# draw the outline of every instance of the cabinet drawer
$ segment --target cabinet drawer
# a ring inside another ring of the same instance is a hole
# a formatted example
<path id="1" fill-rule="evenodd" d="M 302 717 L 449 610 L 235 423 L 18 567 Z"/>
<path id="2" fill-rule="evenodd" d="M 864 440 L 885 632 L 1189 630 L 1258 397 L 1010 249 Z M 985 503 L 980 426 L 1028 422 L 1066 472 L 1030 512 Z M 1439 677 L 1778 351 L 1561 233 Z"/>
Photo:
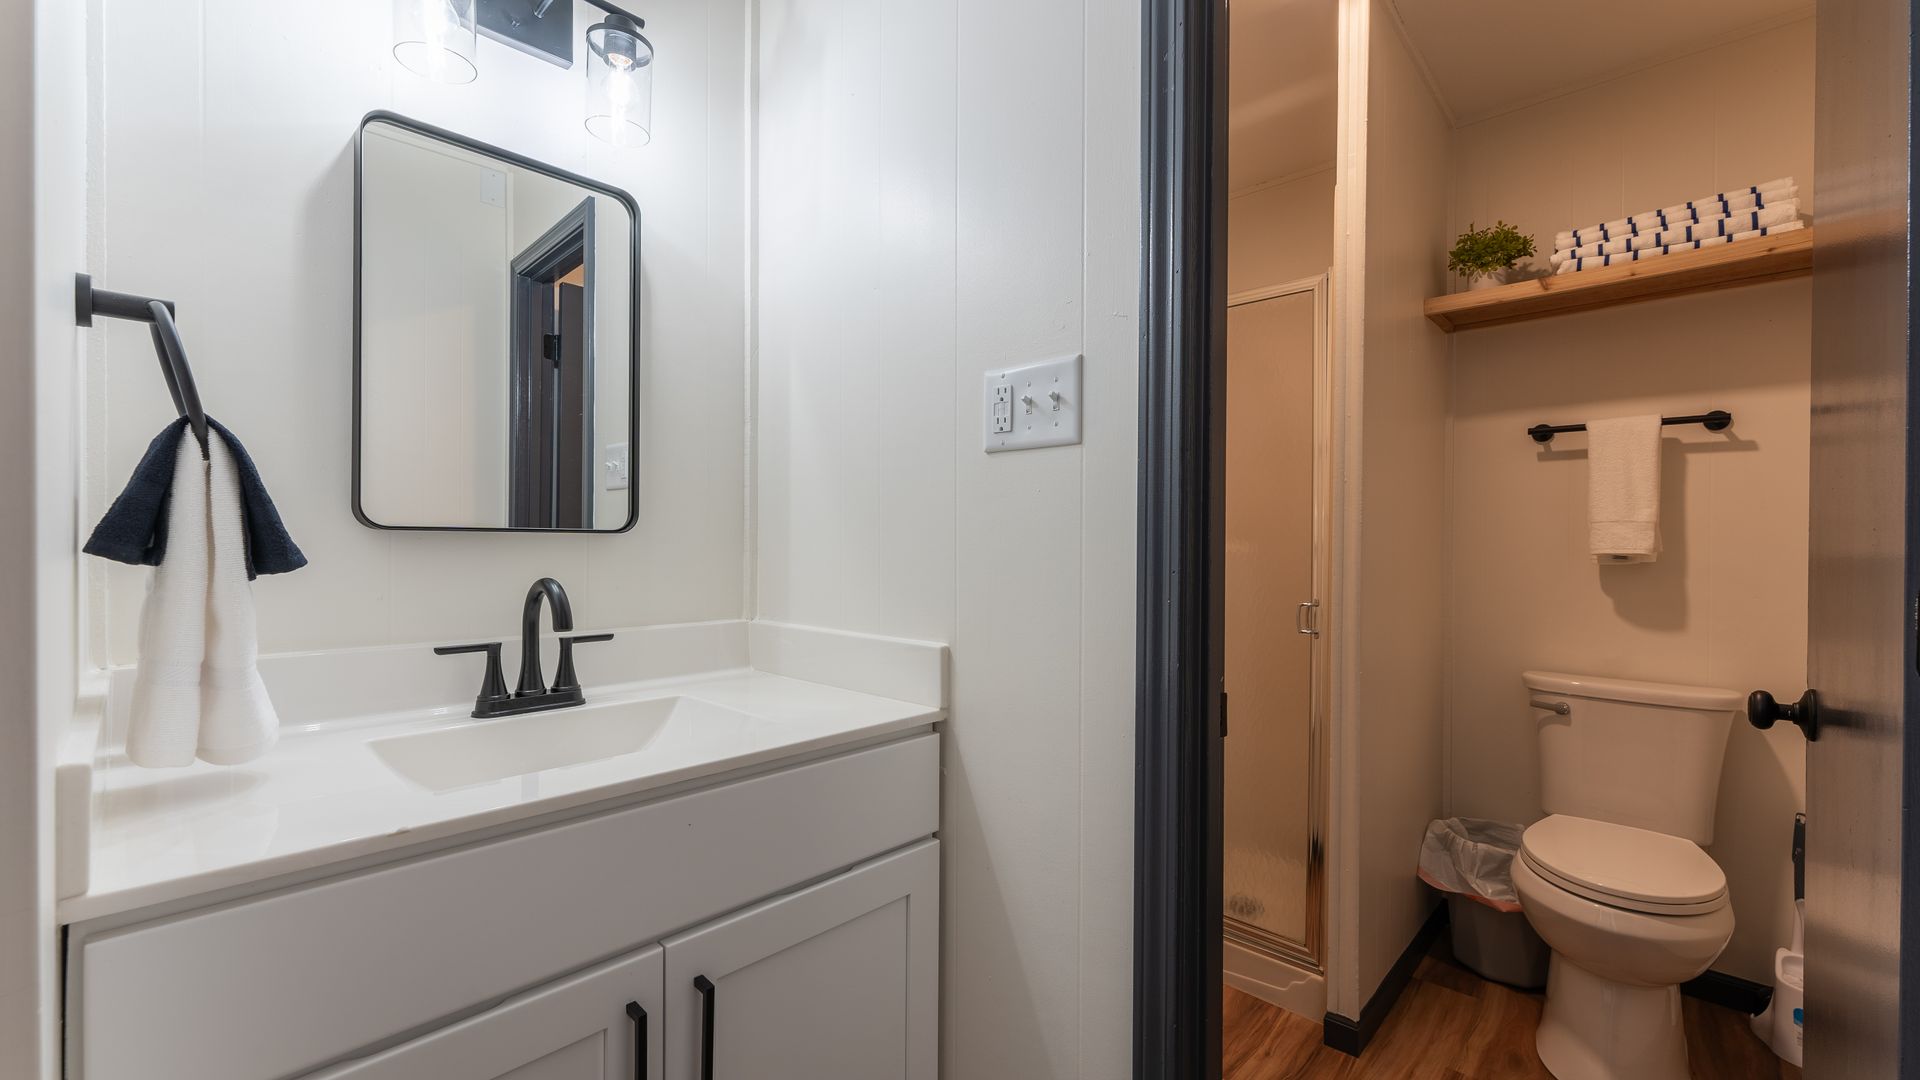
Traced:
<path id="1" fill-rule="evenodd" d="M 593 964 L 725 912 L 932 834 L 938 827 L 938 736 L 924 735 L 656 802 L 94 937 L 78 943 L 72 965 L 69 1076 L 77 1080 L 278 1080 L 339 1060 L 353 1051 Z"/>

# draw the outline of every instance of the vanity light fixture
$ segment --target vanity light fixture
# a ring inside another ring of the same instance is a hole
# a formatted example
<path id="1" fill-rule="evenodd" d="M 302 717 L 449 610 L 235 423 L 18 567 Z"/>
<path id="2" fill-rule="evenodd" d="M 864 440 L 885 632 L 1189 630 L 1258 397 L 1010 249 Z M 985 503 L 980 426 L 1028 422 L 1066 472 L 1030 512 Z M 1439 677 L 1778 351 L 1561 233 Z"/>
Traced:
<path id="1" fill-rule="evenodd" d="M 477 32 L 565 69 L 574 66 L 574 0 L 394 0 L 395 58 L 412 72 L 443 83 L 471 82 L 478 74 L 473 52 Z M 595 136 L 617 147 L 640 147 L 650 142 L 654 49 L 643 34 L 644 20 L 605 0 L 583 0 L 606 15 L 587 30 L 585 126 Z"/>
<path id="2" fill-rule="evenodd" d="M 477 77 L 475 0 L 393 0 L 394 57 L 404 67 L 416 74 L 436 82 L 454 84 L 471 82 Z"/>
<path id="3" fill-rule="evenodd" d="M 654 49 L 641 32 L 645 21 L 626 13 L 609 10 L 605 18 L 588 29 L 586 36 L 589 53 L 586 63 L 587 84 L 585 125 L 590 133 L 611 144 L 624 147 L 645 146 L 651 139 L 651 110 Z"/>

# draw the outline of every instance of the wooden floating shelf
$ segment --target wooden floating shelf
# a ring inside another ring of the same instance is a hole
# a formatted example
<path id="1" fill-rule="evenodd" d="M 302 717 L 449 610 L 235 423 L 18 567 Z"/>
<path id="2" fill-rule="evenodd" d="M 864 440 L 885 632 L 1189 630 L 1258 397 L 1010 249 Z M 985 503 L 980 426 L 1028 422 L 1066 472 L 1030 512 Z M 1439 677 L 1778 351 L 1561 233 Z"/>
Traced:
<path id="1" fill-rule="evenodd" d="M 1645 260 L 1552 276 L 1485 289 L 1429 298 L 1423 303 L 1426 317 L 1447 332 L 1612 306 L 1670 296 L 1798 276 L 1812 272 L 1813 229 L 1805 228 L 1776 236 L 1762 237 Z"/>

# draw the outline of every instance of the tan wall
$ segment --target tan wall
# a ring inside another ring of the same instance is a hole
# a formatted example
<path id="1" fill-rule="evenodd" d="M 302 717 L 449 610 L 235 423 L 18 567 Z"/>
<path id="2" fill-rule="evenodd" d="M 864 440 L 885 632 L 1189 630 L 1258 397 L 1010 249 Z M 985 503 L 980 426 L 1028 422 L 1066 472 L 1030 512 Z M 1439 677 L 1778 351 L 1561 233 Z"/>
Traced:
<path id="1" fill-rule="evenodd" d="M 1333 260 L 1334 169 L 1330 166 L 1324 170 L 1280 184 L 1233 196 L 1228 203 L 1228 278 L 1230 294 L 1244 292 L 1328 272 Z"/>
<path id="2" fill-rule="evenodd" d="M 1447 338 L 1421 316 L 1421 301 L 1443 286 L 1445 203 L 1448 127 L 1387 10 L 1376 0 L 1371 19 L 1366 168 L 1363 404 L 1360 457 L 1360 558 L 1355 639 L 1353 723 L 1357 746 L 1358 985 L 1362 1002 L 1371 995 L 1428 914 L 1433 899 L 1413 874 L 1424 828 L 1442 810 L 1443 735 Z"/>
<path id="3" fill-rule="evenodd" d="M 1540 805 L 1534 735 L 1518 673 L 1530 667 L 1796 694 L 1804 682 L 1810 284 L 1803 279 L 1454 335 L 1451 431 L 1448 740 L 1449 805 L 1453 813 L 1531 822 Z M 1452 225 L 1506 218 L 1550 248 L 1555 231 L 1786 174 L 1799 177 L 1805 201 L 1812 178 L 1812 22 L 1804 21 L 1456 131 Z M 1758 732 L 1739 721 L 1727 752 L 1713 855 L 1728 873 L 1738 927 L 1718 970 L 1768 980 L 1773 947 L 1785 943 L 1791 924 L 1790 828 L 1793 813 L 1804 806 L 1804 745 L 1796 729 Z M 1585 548 L 1586 463 L 1582 436 L 1564 437 L 1543 454 L 1522 435 L 1527 425 L 1648 412 L 1694 412 L 1725 408 L 1737 417 L 1729 438 L 1695 428 L 1670 430 L 1663 447 L 1662 555 L 1653 565 L 1598 567 Z M 1686 136 L 1649 142 L 1652 131 Z"/>

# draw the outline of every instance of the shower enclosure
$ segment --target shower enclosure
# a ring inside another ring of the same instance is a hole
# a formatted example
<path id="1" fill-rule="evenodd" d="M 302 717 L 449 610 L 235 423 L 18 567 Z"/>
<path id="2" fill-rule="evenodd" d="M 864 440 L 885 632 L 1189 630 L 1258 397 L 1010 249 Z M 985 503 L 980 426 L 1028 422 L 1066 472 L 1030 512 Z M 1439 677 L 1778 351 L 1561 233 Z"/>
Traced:
<path id="1" fill-rule="evenodd" d="M 1230 709 L 1225 761 L 1224 886 L 1226 938 L 1262 957 L 1319 973 L 1324 934 L 1322 867 L 1325 789 L 1321 713 L 1324 696 L 1322 629 L 1327 530 L 1328 278 L 1323 275 L 1231 297 L 1228 315 L 1225 679 Z M 1230 947 L 1228 978 L 1237 972 Z"/>

